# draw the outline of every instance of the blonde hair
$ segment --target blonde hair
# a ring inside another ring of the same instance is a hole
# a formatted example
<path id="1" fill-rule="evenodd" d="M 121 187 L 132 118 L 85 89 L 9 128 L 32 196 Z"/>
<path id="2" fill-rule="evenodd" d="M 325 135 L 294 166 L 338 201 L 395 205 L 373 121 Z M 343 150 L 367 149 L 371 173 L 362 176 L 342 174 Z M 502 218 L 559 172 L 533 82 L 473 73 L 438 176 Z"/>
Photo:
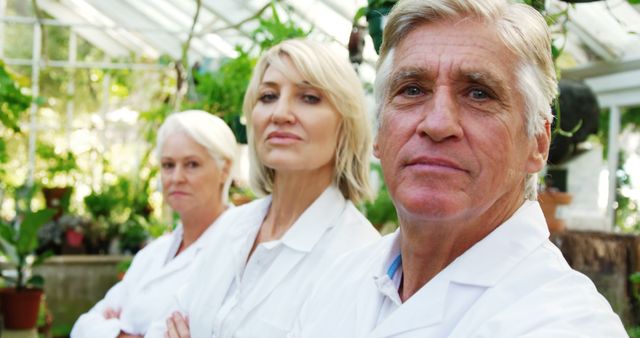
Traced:
<path id="1" fill-rule="evenodd" d="M 251 159 L 250 174 L 250 182 L 255 191 L 262 194 L 270 194 L 273 190 L 275 171 L 262 164 L 258 156 L 252 128 L 252 112 L 259 98 L 259 86 L 268 67 L 272 66 L 286 74 L 290 71 L 285 68 L 285 57 L 289 58 L 304 80 L 322 92 L 341 117 L 335 160 L 333 183 L 340 189 L 344 197 L 356 203 L 371 196 L 369 181 L 369 164 L 372 147 L 372 138 L 364 103 L 364 95 L 362 85 L 346 56 L 340 57 L 325 44 L 306 39 L 294 39 L 285 41 L 271 48 L 258 60 L 244 98 L 243 109 L 248 125 L 248 141 Z"/>
<path id="2" fill-rule="evenodd" d="M 557 78 L 552 58 L 550 33 L 544 18 L 532 7 L 524 4 L 512 3 L 506 0 L 400 0 L 391 11 L 385 30 L 377 66 L 377 76 L 374 87 L 376 119 L 378 126 L 383 103 L 387 100 L 395 47 L 414 29 L 424 24 L 450 19 L 458 19 L 469 16 L 483 20 L 488 24 L 494 24 L 499 36 L 505 45 L 517 55 L 520 61 L 517 71 L 518 87 L 525 100 L 525 125 L 527 134 L 531 137 L 545 133 L 545 125 L 552 122 L 551 104 L 557 93 Z M 527 175 L 524 188 L 525 198 L 532 200 L 537 199 L 537 173 Z"/>
<path id="3" fill-rule="evenodd" d="M 167 117 L 158 131 L 157 139 L 156 154 L 157 158 L 160 159 L 163 147 L 168 138 L 178 132 L 184 132 L 196 142 L 206 148 L 208 153 L 214 160 L 218 168 L 222 171 L 227 161 L 230 170 L 222 191 L 222 200 L 225 205 L 228 201 L 228 193 L 234 174 L 238 150 L 235 136 L 227 124 L 220 118 L 204 111 L 196 110 L 188 110 L 186 111 L 173 113 Z"/>

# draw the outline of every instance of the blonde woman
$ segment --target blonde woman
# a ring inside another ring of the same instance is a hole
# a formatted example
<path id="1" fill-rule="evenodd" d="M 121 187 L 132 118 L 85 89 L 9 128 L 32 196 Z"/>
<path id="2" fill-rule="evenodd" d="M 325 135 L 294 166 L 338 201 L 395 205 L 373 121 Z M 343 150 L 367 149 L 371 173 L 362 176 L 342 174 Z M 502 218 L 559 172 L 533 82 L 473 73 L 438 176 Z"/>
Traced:
<path id="1" fill-rule="evenodd" d="M 362 86 L 346 56 L 337 55 L 326 45 L 308 40 L 289 40 L 273 47 L 262 56 L 258 62 L 244 100 L 244 112 L 247 118 L 252 170 L 251 175 L 253 189 L 268 196 L 229 212 L 221 221 L 223 234 L 201 258 L 195 282 L 178 298 L 179 310 L 172 314 L 160 328 L 170 337 L 284 337 L 292 325 L 299 309 L 319 277 L 337 257 L 348 250 L 363 246 L 379 238 L 379 234 L 353 204 L 369 196 L 368 172 L 371 148 L 370 128 L 364 107 Z"/>
<path id="2" fill-rule="evenodd" d="M 136 255 L 123 280 L 110 289 L 106 296 L 88 312 L 79 317 L 71 333 L 71 337 L 130 337 L 143 336 L 153 320 L 162 319 L 173 300 L 173 295 L 192 275 L 194 259 L 201 254 L 211 237 L 215 236 L 218 218 L 228 207 L 227 195 L 231 180 L 230 172 L 235 162 L 236 150 L 236 140 L 228 126 L 219 118 L 203 111 L 187 111 L 170 115 L 159 129 L 157 150 L 160 163 L 163 195 L 170 207 L 180 215 L 180 223 L 174 231 L 150 243 Z"/>

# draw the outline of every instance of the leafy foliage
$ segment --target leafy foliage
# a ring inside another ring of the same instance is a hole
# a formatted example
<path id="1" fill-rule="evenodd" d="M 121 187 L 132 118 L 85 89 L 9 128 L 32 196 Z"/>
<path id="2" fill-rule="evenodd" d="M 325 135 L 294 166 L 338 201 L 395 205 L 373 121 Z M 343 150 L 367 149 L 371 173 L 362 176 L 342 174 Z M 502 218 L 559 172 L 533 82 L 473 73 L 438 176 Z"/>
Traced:
<path id="1" fill-rule="evenodd" d="M 237 57 L 230 59 L 223 60 L 218 69 L 212 71 L 208 71 L 195 66 L 193 75 L 195 86 L 192 90 L 196 94 L 192 101 L 185 103 L 185 108 L 195 108 L 204 110 L 221 117 L 231 128 L 240 143 L 246 143 L 246 132 L 241 122 L 243 98 L 257 60 L 253 55 L 252 48 L 244 49 L 240 46 L 236 46 Z M 251 34 L 254 42 L 261 52 L 287 39 L 304 37 L 311 33 L 297 26 L 290 18 L 282 21 L 273 2 L 271 8 L 271 16 L 267 18 L 263 17 L 258 17 L 259 25 Z"/>
<path id="2" fill-rule="evenodd" d="M 79 169 L 77 164 L 75 155 L 69 151 L 62 153 L 58 153 L 53 145 L 42 142 L 37 144 L 36 151 L 39 158 L 46 166 L 45 172 L 48 179 L 53 180 L 58 175 L 64 176 L 69 181 L 73 173 Z"/>
<path id="3" fill-rule="evenodd" d="M 5 67 L 4 63 L 0 59 L 0 122 L 6 129 L 0 127 L 0 165 L 4 164 L 9 161 L 9 153 L 7 145 L 7 140 L 15 134 L 20 132 L 19 123 L 23 114 L 29 107 L 31 103 L 31 97 L 23 93 L 20 87 L 14 80 L 11 75 Z M 4 178 L 5 168 L 0 166 L 0 178 Z M 3 183 L 0 186 L 4 186 L 4 179 L 2 179 Z"/>
<path id="4" fill-rule="evenodd" d="M 194 74 L 196 84 L 195 91 L 197 93 L 198 101 L 190 103 L 191 106 L 210 112 L 221 117 L 227 124 L 231 126 L 240 142 L 246 142 L 246 134 L 239 130 L 239 118 L 242 114 L 242 105 L 245 91 L 251 76 L 256 60 L 247 53 L 239 48 L 236 48 L 239 54 L 235 59 L 226 59 L 217 70 L 209 72 L 202 71 Z"/>
<path id="5" fill-rule="evenodd" d="M 11 129 L 15 132 L 19 132 L 20 130 L 18 123 L 20 120 L 23 113 L 29 108 L 31 101 L 31 97 L 23 93 L 21 89 L 8 72 L 1 60 L 0 63 L 0 122 L 6 127 Z"/>
<path id="6" fill-rule="evenodd" d="M 259 18 L 259 25 L 255 31 L 251 34 L 252 40 L 256 42 L 260 48 L 260 51 L 264 51 L 281 42 L 288 39 L 304 37 L 308 35 L 312 30 L 306 31 L 299 27 L 289 18 L 284 21 L 281 20 L 273 3 L 271 4 L 271 17 L 267 19 L 263 18 Z"/>
<path id="7" fill-rule="evenodd" d="M 364 212 L 369 221 L 380 230 L 384 226 L 388 223 L 398 225 L 398 218 L 396 210 L 394 206 L 387 188 L 383 183 L 379 190 L 375 200 L 366 202 L 363 205 Z M 382 170 L 379 164 L 372 164 L 371 169 L 377 173 L 382 180 Z"/>
<path id="8" fill-rule="evenodd" d="M 14 280 L 5 276 L 5 279 L 14 282 L 18 289 L 26 288 L 28 286 L 42 286 L 42 277 L 35 276 L 27 281 L 24 280 L 26 272 L 28 268 L 40 265 L 51 255 L 47 253 L 37 256 L 31 264 L 26 260 L 29 256 L 34 254 L 38 244 L 38 238 L 37 236 L 39 228 L 52 218 L 55 212 L 55 210 L 45 209 L 35 212 L 29 212 L 24 215 L 22 221 L 17 221 L 15 226 L 0 221 L 0 246 L 4 254 L 8 257 L 10 264 L 14 265 L 17 271 L 17 278 Z"/>

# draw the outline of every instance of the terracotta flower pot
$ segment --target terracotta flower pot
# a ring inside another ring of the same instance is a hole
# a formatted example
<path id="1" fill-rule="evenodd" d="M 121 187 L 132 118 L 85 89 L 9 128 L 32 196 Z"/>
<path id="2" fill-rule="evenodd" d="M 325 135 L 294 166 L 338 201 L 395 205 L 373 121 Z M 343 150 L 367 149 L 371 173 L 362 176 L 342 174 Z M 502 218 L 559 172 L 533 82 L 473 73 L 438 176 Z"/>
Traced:
<path id="1" fill-rule="evenodd" d="M 68 208 L 69 199 L 72 192 L 73 187 L 44 187 L 42 190 L 47 208 L 53 209 L 57 211 L 54 216 L 54 220 L 56 220 L 64 214 L 66 206 Z"/>
<path id="2" fill-rule="evenodd" d="M 572 199 L 571 195 L 565 192 L 546 190 L 538 193 L 538 199 L 546 220 L 550 233 L 557 233 L 565 230 L 566 226 L 563 220 L 556 218 L 557 207 L 561 205 L 566 205 L 570 203 Z"/>
<path id="3" fill-rule="evenodd" d="M 24 330 L 31 329 L 36 327 L 41 298 L 43 293 L 43 289 L 28 289 L 18 290 L 14 288 L 4 288 L 0 290 L 0 298 L 5 328 L 15 330 Z"/>

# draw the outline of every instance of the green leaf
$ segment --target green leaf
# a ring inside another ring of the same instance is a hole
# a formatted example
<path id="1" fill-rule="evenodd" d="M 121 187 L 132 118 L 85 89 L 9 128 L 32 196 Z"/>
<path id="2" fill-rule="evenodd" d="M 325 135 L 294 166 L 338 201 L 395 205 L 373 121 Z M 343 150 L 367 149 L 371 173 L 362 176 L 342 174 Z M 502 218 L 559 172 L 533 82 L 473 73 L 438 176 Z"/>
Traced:
<path id="1" fill-rule="evenodd" d="M 49 250 L 37 256 L 31 266 L 34 267 L 36 267 L 42 264 L 49 258 L 55 254 L 53 252 Z"/>
<path id="2" fill-rule="evenodd" d="M 629 280 L 633 283 L 635 284 L 640 283 L 640 272 L 635 272 L 629 276 Z"/>
<path id="3" fill-rule="evenodd" d="M 18 236 L 16 243 L 17 254 L 26 256 L 35 250 L 37 246 L 37 232 L 41 226 L 52 218 L 56 211 L 51 209 L 45 209 L 32 213 L 27 213 L 24 218 L 19 227 Z"/>
<path id="4" fill-rule="evenodd" d="M 19 258 L 14 243 L 8 241 L 3 238 L 0 237 L 0 248 L 5 255 L 6 255 L 10 262 L 11 262 L 15 265 L 19 264 L 18 263 Z"/>
<path id="5" fill-rule="evenodd" d="M 15 231 L 12 226 L 3 222 L 0 222 L 0 238 L 1 238 L 13 244 L 15 243 L 15 238 L 16 236 Z"/>
<path id="6" fill-rule="evenodd" d="M 353 22 L 356 23 L 357 23 L 359 19 L 366 15 L 368 7 L 362 7 L 360 8 L 359 8 L 354 17 Z"/>
<path id="7" fill-rule="evenodd" d="M 17 279 L 14 277 L 8 276 L 4 276 L 3 274 L 2 278 L 9 284 L 14 285 L 17 283 Z"/>
<path id="8" fill-rule="evenodd" d="M 38 288 L 43 288 L 44 286 L 44 278 L 40 275 L 34 275 L 27 281 L 26 285 L 27 285 Z"/>

